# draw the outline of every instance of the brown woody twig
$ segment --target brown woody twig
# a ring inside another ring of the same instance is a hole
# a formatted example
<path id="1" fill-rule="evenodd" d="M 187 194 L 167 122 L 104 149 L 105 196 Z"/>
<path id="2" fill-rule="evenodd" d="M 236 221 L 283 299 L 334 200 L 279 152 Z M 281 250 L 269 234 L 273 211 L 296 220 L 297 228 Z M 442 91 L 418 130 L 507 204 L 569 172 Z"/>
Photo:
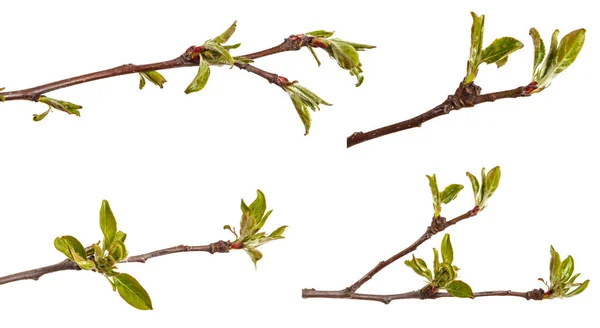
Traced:
<path id="1" fill-rule="evenodd" d="M 183 252 L 207 252 L 211 254 L 218 253 L 228 253 L 231 248 L 231 242 L 221 240 L 208 245 L 198 246 L 189 246 L 183 245 L 162 249 L 147 253 L 129 257 L 119 263 L 145 263 L 148 259 Z M 58 263 L 43 267 L 5 276 L 0 278 L 0 285 L 22 280 L 37 280 L 44 275 L 55 272 L 71 270 L 82 270 L 74 261 L 67 259 Z"/>

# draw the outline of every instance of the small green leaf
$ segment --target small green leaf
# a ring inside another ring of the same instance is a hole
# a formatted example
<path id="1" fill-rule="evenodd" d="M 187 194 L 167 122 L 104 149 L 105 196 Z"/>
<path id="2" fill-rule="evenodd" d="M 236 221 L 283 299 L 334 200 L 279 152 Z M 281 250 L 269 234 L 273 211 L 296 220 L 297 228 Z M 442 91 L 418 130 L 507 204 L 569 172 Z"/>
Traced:
<path id="1" fill-rule="evenodd" d="M 225 59 L 226 62 L 229 63 L 231 68 L 234 66 L 234 59 L 226 48 L 217 43 L 211 42 L 205 42 L 204 47 L 208 50 L 213 51 Z"/>
<path id="2" fill-rule="evenodd" d="M 257 262 L 263 257 L 262 253 L 258 250 L 254 248 L 245 247 L 244 249 L 248 255 L 249 255 L 256 269 L 257 265 Z"/>
<path id="3" fill-rule="evenodd" d="M 447 284 L 445 288 L 447 292 L 456 297 L 465 298 L 473 298 L 473 292 L 470 286 L 466 283 L 462 281 L 458 280 L 455 280 Z"/>
<path id="4" fill-rule="evenodd" d="M 447 263 L 451 265 L 453 261 L 453 248 L 451 243 L 450 236 L 449 234 L 445 234 L 442 240 L 441 247 L 442 258 L 443 262 Z"/>
<path id="5" fill-rule="evenodd" d="M 417 265 L 423 273 L 423 276 L 431 282 L 433 278 L 432 275 L 431 271 L 429 270 L 425 261 L 419 258 L 415 258 L 413 254 L 413 260 Z"/>
<path id="6" fill-rule="evenodd" d="M 440 195 L 440 199 L 442 203 L 447 204 L 456 198 L 459 193 L 464 187 L 463 185 L 457 184 L 451 184 L 444 189 Z"/>
<path id="7" fill-rule="evenodd" d="M 206 61 L 202 59 L 202 56 L 200 56 L 198 72 L 194 79 L 185 90 L 186 94 L 199 91 L 203 89 L 207 83 L 210 76 L 210 69 Z"/>
<path id="8" fill-rule="evenodd" d="M 495 40 L 482 52 L 480 61 L 488 64 L 497 63 L 497 66 L 500 67 L 507 61 L 508 55 L 519 49 L 523 48 L 523 43 L 511 37 L 503 37 Z"/>
<path id="9" fill-rule="evenodd" d="M 297 112 L 305 128 L 305 134 L 303 135 L 308 135 L 311 125 L 312 120 L 311 117 L 310 113 L 307 106 L 303 103 L 300 97 L 295 93 L 288 92 L 288 93 Z"/>
<path id="10" fill-rule="evenodd" d="M 33 114 L 33 121 L 37 121 L 36 122 L 40 121 L 45 118 L 50 111 L 51 110 L 50 108 L 44 112 L 40 114 Z"/>
<path id="11" fill-rule="evenodd" d="M 154 84 L 158 86 L 162 89 L 163 88 L 163 84 L 168 81 L 161 74 L 156 71 L 148 71 L 139 73 L 140 75 L 140 90 L 144 88 L 145 82 L 144 77 Z"/>
<path id="12" fill-rule="evenodd" d="M 90 270 L 95 268 L 95 262 L 87 259 L 85 256 L 81 256 L 74 248 L 69 247 L 69 251 L 70 250 L 73 257 L 73 260 L 81 269 L 86 270 Z"/>
<path id="13" fill-rule="evenodd" d="M 116 220 L 113 214 L 109 204 L 107 200 L 103 200 L 100 211 L 100 227 L 102 231 L 104 236 L 103 249 L 107 251 L 110 247 L 115 237 L 117 230 L 117 225 Z"/>
<path id="14" fill-rule="evenodd" d="M 560 268 L 560 281 L 566 283 L 572 275 L 574 270 L 574 262 L 573 257 L 569 255 L 566 259 L 562 261 Z"/>
<path id="15" fill-rule="evenodd" d="M 275 238 L 277 239 L 284 238 L 283 235 L 283 234 L 288 226 L 281 226 L 272 232 L 268 237 L 271 238 Z"/>
<path id="16" fill-rule="evenodd" d="M 439 254 L 436 248 L 433 248 L 434 258 L 434 272 L 437 277 L 438 271 L 439 273 L 440 267 Z"/>
<path id="17" fill-rule="evenodd" d="M 532 79 L 535 79 L 535 76 L 538 66 L 542 63 L 545 56 L 545 46 L 538 32 L 535 28 L 531 28 L 529 33 L 532 39 L 534 46 L 534 54 L 533 75 Z"/>
<path id="18" fill-rule="evenodd" d="M 228 50 L 235 49 L 239 48 L 241 45 L 241 43 L 236 43 L 238 44 L 228 45 L 223 45 L 224 48 Z"/>
<path id="19" fill-rule="evenodd" d="M 126 239 L 127 235 L 127 234 L 121 231 L 117 231 L 114 238 L 114 241 L 121 241 L 119 242 L 124 243 Z"/>
<path id="20" fill-rule="evenodd" d="M 485 182 L 483 185 L 483 203 L 492 196 L 498 187 L 501 175 L 501 171 L 499 166 L 496 166 L 488 172 L 485 178 Z"/>
<path id="21" fill-rule="evenodd" d="M 437 182 L 436 175 L 434 174 L 431 176 L 427 175 L 426 177 L 428 178 L 429 182 L 430 189 L 432 194 L 434 213 L 434 217 L 439 217 L 439 216 L 441 212 L 441 202 L 439 190 Z"/>
<path id="22" fill-rule="evenodd" d="M 553 246 L 551 246 L 550 253 L 551 251 L 550 272 L 550 281 L 551 285 L 558 283 L 560 277 L 561 271 L 560 273 L 561 262 L 559 253 L 554 250 Z"/>
<path id="23" fill-rule="evenodd" d="M 237 24 L 237 20 L 233 22 L 229 28 L 218 36 L 212 40 L 219 44 L 226 43 L 233 34 L 235 32 Z"/>
<path id="24" fill-rule="evenodd" d="M 355 50 L 360 51 L 362 51 L 366 49 L 372 49 L 376 48 L 376 46 L 364 44 L 345 41 L 348 44 L 355 48 Z"/>
<path id="25" fill-rule="evenodd" d="M 116 261 L 114 262 L 119 262 L 127 257 L 128 253 L 125 246 L 122 242 L 118 241 L 114 241 L 111 246 L 111 248 L 109 251 L 109 255 Z"/>
<path id="26" fill-rule="evenodd" d="M 330 47 L 334 58 L 337 62 L 339 66 L 345 69 L 350 70 L 359 65 L 360 67 L 359 56 L 355 48 L 351 45 L 346 42 L 336 39 L 332 39 L 330 43 Z"/>
<path id="27" fill-rule="evenodd" d="M 473 194 L 474 192 L 474 197 L 476 204 L 479 204 L 479 195 L 480 187 L 479 183 L 477 179 L 474 175 L 469 172 L 466 173 L 470 180 L 472 186 Z"/>
<path id="28" fill-rule="evenodd" d="M 82 107 L 73 103 L 65 101 L 55 99 L 44 96 L 39 96 L 38 101 L 46 104 L 52 108 L 65 112 L 69 114 L 73 114 L 77 116 L 81 116 L 79 111 Z"/>
<path id="29" fill-rule="evenodd" d="M 316 30 L 317 31 L 313 31 L 305 33 L 306 35 L 311 36 L 324 38 L 328 38 L 332 36 L 334 33 L 334 31 Z"/>
<path id="30" fill-rule="evenodd" d="M 577 295 L 581 293 L 588 287 L 590 281 L 589 279 L 585 281 L 574 290 L 566 295 L 564 296 L 567 297 L 572 297 Z"/>
<path id="31" fill-rule="evenodd" d="M 472 63 L 475 63 L 481 51 L 483 42 L 484 28 L 484 21 L 485 17 L 484 15 L 478 16 L 472 11 L 471 14 L 473 21 L 471 29 L 471 47 L 470 56 Z"/>
<path id="32" fill-rule="evenodd" d="M 139 283 L 136 279 L 129 275 L 124 273 L 119 273 L 113 277 L 114 284 L 116 287 L 119 294 L 126 302 L 132 306 L 137 309 L 144 310 L 152 310 L 152 303 L 150 297 L 146 291 Z"/>
<path id="33" fill-rule="evenodd" d="M 72 236 L 65 236 L 59 237 L 55 239 L 54 244 L 57 250 L 61 252 L 71 259 L 74 260 L 74 259 L 71 255 L 74 253 L 83 258 L 87 257 L 85 249 L 82 245 L 78 240 L 78 239 Z"/>
<path id="34" fill-rule="evenodd" d="M 139 79 L 140 77 L 139 84 L 139 89 L 141 90 L 145 87 L 146 83 L 144 76 L 142 73 L 139 73 Z"/>
<path id="35" fill-rule="evenodd" d="M 257 196 L 255 200 L 249 205 L 250 213 L 257 221 L 256 229 L 254 230 L 260 230 L 260 229 L 264 223 L 262 220 L 264 214 L 266 209 L 266 199 L 263 192 L 259 190 L 257 190 Z"/>

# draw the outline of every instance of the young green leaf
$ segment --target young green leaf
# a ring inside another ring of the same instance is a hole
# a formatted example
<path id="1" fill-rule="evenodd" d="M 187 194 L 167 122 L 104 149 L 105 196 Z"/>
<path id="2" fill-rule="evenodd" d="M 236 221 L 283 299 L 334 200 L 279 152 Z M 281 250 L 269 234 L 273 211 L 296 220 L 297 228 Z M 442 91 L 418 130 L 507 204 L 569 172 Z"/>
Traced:
<path id="1" fill-rule="evenodd" d="M 44 96 L 39 96 L 38 101 L 46 104 L 50 107 L 67 113 L 77 115 L 75 116 L 80 116 L 79 110 L 83 107 L 70 102 L 58 100 Z"/>
<path id="2" fill-rule="evenodd" d="M 441 206 L 440 195 L 438 186 L 436 176 L 434 173 L 432 176 L 426 175 L 429 181 L 429 184 L 432 195 L 434 212 L 434 217 L 439 217 L 439 216 L 441 212 Z"/>
<path id="3" fill-rule="evenodd" d="M 339 66 L 346 70 L 350 70 L 355 67 L 360 65 L 359 56 L 355 48 L 349 44 L 341 40 L 337 39 L 332 39 L 330 43 L 330 47 L 333 56 L 336 60 Z"/>
<path id="4" fill-rule="evenodd" d="M 472 64 L 476 63 L 482 48 L 483 39 L 484 33 L 484 25 L 485 15 L 477 16 L 477 13 L 471 12 L 471 14 L 473 21 L 471 29 L 471 40 L 470 59 Z"/>
<path id="5" fill-rule="evenodd" d="M 331 104 L 319 97 L 311 91 L 297 83 L 292 83 L 283 87 L 288 94 L 305 128 L 305 135 L 307 135 L 310 129 L 312 119 L 309 111 L 309 107 L 312 111 L 320 110 L 320 105 L 330 106 Z"/>
<path id="6" fill-rule="evenodd" d="M 205 86 L 210 76 L 210 69 L 207 62 L 200 56 L 199 63 L 199 67 L 198 72 L 194 79 L 188 86 L 185 91 L 186 94 L 202 90 Z"/>
<path id="7" fill-rule="evenodd" d="M 459 184 L 453 184 L 449 185 L 444 189 L 440 195 L 440 199 L 442 203 L 447 204 L 456 198 L 461 190 L 465 187 L 464 186 Z"/>
<path id="8" fill-rule="evenodd" d="M 311 36 L 324 38 L 328 38 L 332 36 L 334 33 L 334 31 L 316 30 L 317 31 L 313 31 L 305 33 L 306 35 Z"/>
<path id="9" fill-rule="evenodd" d="M 265 196 L 263 192 L 257 189 L 257 196 L 255 200 L 249 205 L 250 213 L 255 219 L 257 223 L 255 230 L 259 231 L 264 223 L 262 220 L 264 214 L 266 210 L 266 201 Z"/>
<path id="10" fill-rule="evenodd" d="M 433 248 L 434 258 L 434 272 L 437 277 L 438 271 L 439 273 L 440 267 L 439 254 L 436 248 Z"/>
<path id="11" fill-rule="evenodd" d="M 82 245 L 78 240 L 78 239 L 72 236 L 66 235 L 68 236 L 57 237 L 54 242 L 55 248 L 64 254 L 73 261 L 74 259 L 72 255 L 74 253 L 78 255 L 83 258 L 87 257 L 85 249 Z"/>
<path id="12" fill-rule="evenodd" d="M 465 298 L 473 298 L 473 292 L 470 286 L 466 283 L 462 281 L 458 280 L 454 280 L 446 285 L 445 288 L 447 292 L 456 297 Z"/>
<path id="13" fill-rule="evenodd" d="M 453 248 L 451 243 L 450 236 L 449 234 L 445 234 L 442 240 L 441 247 L 442 258 L 443 262 L 447 263 L 451 265 L 453 261 Z"/>
<path id="14" fill-rule="evenodd" d="M 233 22 L 229 28 L 218 36 L 213 39 L 212 40 L 217 43 L 220 44 L 226 43 L 233 34 L 235 32 L 237 24 L 237 20 Z"/>
<path id="15" fill-rule="evenodd" d="M 152 310 L 152 303 L 150 298 L 147 292 L 139 283 L 136 279 L 129 275 L 124 273 L 119 273 L 113 277 L 113 281 L 120 296 L 129 304 L 135 308 L 141 310 Z"/>
<path id="16" fill-rule="evenodd" d="M 496 63 L 498 68 L 505 64 L 509 54 L 510 54 L 517 50 L 521 49 L 524 45 L 519 41 L 511 37 L 503 37 L 495 40 L 482 52 L 480 61 L 489 64 Z"/>
<path id="17" fill-rule="evenodd" d="M 480 189 L 480 185 L 479 182 L 475 176 L 469 172 L 466 173 L 470 180 L 472 186 L 473 194 L 474 192 L 474 197 L 476 204 L 479 204 L 480 200 L 479 199 L 480 192 L 479 194 Z"/>
<path id="18" fill-rule="evenodd" d="M 107 251 L 110 247 L 114 239 L 117 231 L 117 225 L 116 220 L 113 214 L 109 204 L 107 200 L 103 200 L 100 211 L 100 226 L 104 236 L 103 249 Z"/>
<path id="19" fill-rule="evenodd" d="M 267 237 L 272 238 L 278 239 L 283 238 L 283 234 L 288 226 L 281 226 L 275 230 Z"/>
<path id="20" fill-rule="evenodd" d="M 49 107 L 48 110 L 40 114 L 33 114 L 33 121 L 37 121 L 36 122 L 40 121 L 46 117 L 47 115 L 51 110 Z"/>
<path id="21" fill-rule="evenodd" d="M 69 249 L 71 252 L 72 257 L 73 255 L 73 260 L 81 269 L 86 270 L 90 270 L 95 268 L 96 266 L 94 261 L 89 260 L 84 256 L 82 256 L 76 251 L 71 247 L 69 245 Z"/>
<path id="22" fill-rule="evenodd" d="M 560 277 L 561 271 L 560 273 L 561 262 L 559 253 L 555 251 L 555 250 L 552 245 L 550 251 L 551 252 L 550 269 L 550 281 L 551 285 L 558 283 Z"/>
<path id="23" fill-rule="evenodd" d="M 156 71 L 148 71 L 139 73 L 140 75 L 140 91 L 145 85 L 145 80 L 144 78 L 148 79 L 149 81 L 158 86 L 162 89 L 165 82 L 167 82 L 165 78 L 161 74 Z"/>
<path id="24" fill-rule="evenodd" d="M 560 268 L 560 281 L 564 283 L 566 283 L 572 275 L 574 270 L 574 262 L 573 257 L 569 255 L 566 259 L 562 261 Z"/>
<path id="25" fill-rule="evenodd" d="M 128 253 L 125 246 L 122 242 L 115 240 L 113 242 L 109 251 L 109 255 L 113 258 L 115 262 L 119 262 L 127 257 Z"/>
<path id="26" fill-rule="evenodd" d="M 208 50 L 215 52 L 220 56 L 229 64 L 232 69 L 234 65 L 234 60 L 229 51 L 224 47 L 217 43 L 208 41 L 204 45 L 204 47 Z"/>
<path id="27" fill-rule="evenodd" d="M 542 62 L 545 56 L 545 46 L 538 32 L 535 28 L 531 28 L 529 33 L 532 39 L 534 46 L 534 57 L 533 72 L 532 79 L 535 79 L 535 75 L 538 67 Z"/>
<path id="28" fill-rule="evenodd" d="M 412 260 L 405 260 L 404 264 L 413 269 L 413 270 L 416 274 L 425 278 L 429 280 L 430 282 L 432 279 L 432 275 L 425 262 L 421 259 L 415 258 L 414 253 L 412 256 Z"/>
<path id="29" fill-rule="evenodd" d="M 119 242 L 124 243 L 126 239 L 127 235 L 127 234 L 121 231 L 117 231 L 114 238 L 114 241 L 121 241 Z"/>
<path id="30" fill-rule="evenodd" d="M 581 293 L 588 287 L 590 281 L 589 279 L 585 281 L 574 290 L 571 292 L 565 295 L 565 297 L 572 297 L 577 295 Z"/>
<path id="31" fill-rule="evenodd" d="M 488 172 L 486 178 L 485 176 L 484 191 L 484 196 L 487 200 L 488 199 L 492 196 L 498 187 L 500 178 L 501 176 L 501 171 L 499 166 L 496 166 Z"/>
<path id="32" fill-rule="evenodd" d="M 257 262 L 263 257 L 262 253 L 258 250 L 254 248 L 245 247 L 244 249 L 248 255 L 249 255 L 256 269 L 257 265 Z"/>

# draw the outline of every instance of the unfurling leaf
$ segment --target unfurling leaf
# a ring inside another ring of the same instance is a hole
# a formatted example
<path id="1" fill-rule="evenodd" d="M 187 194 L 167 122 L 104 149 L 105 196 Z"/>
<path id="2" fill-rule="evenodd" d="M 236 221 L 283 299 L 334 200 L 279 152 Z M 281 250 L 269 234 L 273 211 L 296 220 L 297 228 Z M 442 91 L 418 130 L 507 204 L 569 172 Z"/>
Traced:
<path id="1" fill-rule="evenodd" d="M 434 258 L 434 273 L 437 274 L 440 268 L 439 254 L 436 248 L 433 248 Z"/>
<path id="2" fill-rule="evenodd" d="M 249 255 L 252 261 L 255 266 L 255 269 L 257 266 L 257 262 L 263 257 L 262 253 L 258 250 L 254 248 L 250 248 L 246 247 L 244 249 L 248 255 Z"/>
<path id="3" fill-rule="evenodd" d="M 449 234 L 445 234 L 442 240 L 441 246 L 442 260 L 442 261 L 451 265 L 453 261 L 453 248 L 451 243 L 450 236 Z"/>
<path id="4" fill-rule="evenodd" d="M 481 52 L 483 42 L 484 30 L 484 25 L 485 15 L 477 16 L 477 13 L 471 12 L 471 14 L 473 21 L 471 29 L 471 40 L 470 59 L 473 65 Z"/>
<path id="5" fill-rule="evenodd" d="M 198 72 L 193 81 L 189 85 L 184 92 L 187 94 L 194 92 L 202 90 L 205 86 L 209 78 L 210 74 L 210 69 L 207 62 L 200 56 L 199 63 L 199 67 Z"/>
<path id="6" fill-rule="evenodd" d="M 334 33 L 334 31 L 316 30 L 317 31 L 313 31 L 305 33 L 306 35 L 311 36 L 324 38 L 328 38 L 332 36 Z"/>
<path id="7" fill-rule="evenodd" d="M 555 251 L 555 249 L 551 245 L 550 251 L 551 255 L 550 266 L 550 281 L 551 285 L 553 285 L 559 281 L 560 275 L 560 271 L 561 261 L 559 253 Z"/>
<path id="8" fill-rule="evenodd" d="M 439 217 L 441 212 L 441 203 L 439 190 L 437 182 L 436 175 L 434 174 L 431 176 L 427 175 L 428 181 L 429 179 L 429 184 L 432 195 L 434 212 L 434 217 Z"/>
<path id="9" fill-rule="evenodd" d="M 462 298 L 473 298 L 473 292 L 470 286 L 466 283 L 462 281 L 458 280 L 454 280 L 446 285 L 445 288 L 447 292 L 454 296 Z"/>
<path id="10" fill-rule="evenodd" d="M 479 196 L 480 186 L 479 182 L 475 176 L 469 172 L 466 173 L 470 180 L 472 187 L 476 204 L 479 204 Z"/>
<path id="11" fill-rule="evenodd" d="M 219 44 L 214 42 L 208 42 L 204 43 L 204 46 L 206 50 L 215 52 L 217 55 L 221 57 L 220 59 L 230 65 L 231 69 L 234 65 L 234 59 L 226 48 Z M 217 59 L 214 64 L 220 64 L 219 57 L 215 58 Z"/>
<path id="12" fill-rule="evenodd" d="M 535 72 L 534 81 L 538 83 L 538 90 L 541 90 L 549 85 L 553 78 L 571 65 L 576 59 L 584 44 L 586 29 L 579 29 L 573 31 L 566 35 L 561 40 L 559 45 L 557 41 L 559 30 L 555 30 L 552 37 L 551 44 L 548 54 L 544 62 L 541 66 L 539 70 Z"/>
<path id="13" fill-rule="evenodd" d="M 147 292 L 140 284 L 136 279 L 129 275 L 124 273 L 119 273 L 113 277 L 113 282 L 119 294 L 126 302 L 132 306 L 137 309 L 144 310 L 152 310 L 152 303 L 150 298 Z"/>
<path id="14" fill-rule="evenodd" d="M 36 122 L 40 121 L 46 117 L 47 115 L 51 110 L 50 108 L 44 112 L 40 114 L 33 114 L 33 121 L 37 121 Z"/>
<path id="15" fill-rule="evenodd" d="M 484 175 L 485 171 L 483 168 L 482 173 L 482 198 L 481 202 L 480 207 L 484 207 L 486 205 L 486 201 L 493 195 L 496 190 L 498 186 L 501 175 L 501 171 L 499 166 L 496 166 L 487 173 L 487 175 Z"/>
<path id="16" fill-rule="evenodd" d="M 221 44 L 226 43 L 233 34 L 235 32 L 237 24 L 237 21 L 234 21 L 229 28 L 218 36 L 213 39 L 212 40 L 219 44 Z"/>
<path id="17" fill-rule="evenodd" d="M 447 204 L 456 198 L 461 190 L 465 187 L 464 186 L 459 184 L 453 184 L 449 185 L 444 189 L 440 195 L 440 201 L 445 204 Z"/>
<path id="18" fill-rule="evenodd" d="M 69 259 L 74 260 L 73 256 L 73 252 L 84 258 L 86 257 L 86 253 L 85 249 L 79 241 L 75 237 L 67 235 L 68 236 L 64 236 L 55 238 L 54 243 L 55 248 L 69 258 Z"/>
<path id="19" fill-rule="evenodd" d="M 81 116 L 79 111 L 82 107 L 78 105 L 71 103 L 72 102 L 63 101 L 51 98 L 44 96 L 39 96 L 38 101 L 46 104 L 50 107 L 67 113 L 69 114 L 73 114 L 77 116 Z"/>
<path id="20" fill-rule="evenodd" d="M 503 66 L 508 58 L 508 55 L 519 49 L 523 48 L 523 43 L 511 37 L 503 37 L 495 40 L 483 51 L 481 57 L 481 61 L 489 64 L 496 63 L 498 67 Z"/>
<path id="21" fill-rule="evenodd" d="M 117 230 L 117 225 L 116 220 L 113 213 L 107 200 L 103 200 L 100 211 L 100 226 L 104 236 L 103 247 L 104 250 L 108 250 L 111 246 L 116 234 Z"/>
<path id="22" fill-rule="evenodd" d="M 249 205 L 250 214 L 254 217 L 257 222 L 256 226 L 253 229 L 257 231 L 261 229 L 264 224 L 262 221 L 262 219 L 266 210 L 266 200 L 263 192 L 257 189 L 257 196 L 255 200 Z"/>
<path id="23" fill-rule="evenodd" d="M 162 89 L 163 88 L 163 84 L 168 81 L 161 75 L 161 74 L 156 71 L 148 71 L 144 72 L 139 72 L 140 78 L 140 82 L 139 86 L 140 90 L 144 88 L 145 84 L 145 79 L 147 79 L 154 84 L 158 86 Z"/>
<path id="24" fill-rule="evenodd" d="M 532 79 L 535 80 L 535 76 L 538 66 L 543 62 L 545 55 L 545 46 L 538 32 L 535 28 L 531 28 L 529 33 L 532 38 L 533 43 L 534 47 L 534 59 Z"/>
<path id="25" fill-rule="evenodd" d="M 404 264 L 411 268 L 412 268 L 415 273 L 429 280 L 430 282 L 432 279 L 432 274 L 423 260 L 412 255 L 412 260 L 405 260 Z"/>
<path id="26" fill-rule="evenodd" d="M 581 293 L 588 287 L 590 281 L 589 279 L 585 281 L 574 290 L 571 292 L 565 295 L 565 297 L 572 297 L 577 295 Z"/>
<path id="27" fill-rule="evenodd" d="M 331 104 L 319 97 L 311 91 L 297 83 L 290 83 L 292 84 L 282 86 L 288 94 L 305 128 L 305 136 L 309 133 L 312 119 L 309 111 L 309 107 L 313 111 L 320 110 L 320 105 L 330 106 Z"/>
<path id="28" fill-rule="evenodd" d="M 330 40 L 330 46 L 333 56 L 336 60 L 339 66 L 349 71 L 360 64 L 359 59 L 358 52 L 349 44 L 340 40 Z"/>

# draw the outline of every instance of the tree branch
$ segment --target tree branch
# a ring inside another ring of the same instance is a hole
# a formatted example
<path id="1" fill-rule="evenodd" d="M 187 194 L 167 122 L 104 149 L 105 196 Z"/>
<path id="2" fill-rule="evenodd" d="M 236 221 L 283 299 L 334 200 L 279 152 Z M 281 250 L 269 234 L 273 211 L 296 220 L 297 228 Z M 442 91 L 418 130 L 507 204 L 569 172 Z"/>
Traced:
<path id="1" fill-rule="evenodd" d="M 351 299 L 375 301 L 381 302 L 388 305 L 392 300 L 415 299 L 433 299 L 451 297 L 456 297 L 448 293 L 436 293 L 429 296 L 425 295 L 420 291 L 414 291 L 397 294 L 365 294 L 355 293 L 350 296 L 346 295 L 343 291 L 320 291 L 313 289 L 302 289 L 302 298 L 323 298 L 346 299 Z M 505 296 L 520 297 L 529 300 L 542 300 L 544 292 L 542 289 L 535 289 L 527 292 L 514 292 L 510 290 L 498 291 L 491 291 L 477 292 L 473 293 L 473 298 L 496 296 Z"/>
<path id="2" fill-rule="evenodd" d="M 477 207 L 476 207 L 448 221 L 443 217 L 433 218 L 431 224 L 426 230 L 424 234 L 408 247 L 384 261 L 379 262 L 376 266 L 350 286 L 344 289 L 336 291 L 322 291 L 311 289 L 303 289 L 303 298 L 306 291 L 310 291 L 309 295 L 320 295 L 314 297 L 335 298 L 362 299 L 366 294 L 356 297 L 356 295 L 362 295 L 356 293 L 359 288 L 375 276 L 379 272 L 399 259 L 416 250 L 423 243 L 439 232 L 444 230 L 448 227 L 453 225 L 461 221 L 477 215 L 481 210 Z M 308 299 L 312 297 L 304 297 Z"/>
<path id="3" fill-rule="evenodd" d="M 525 97 L 530 96 L 532 91 L 537 87 L 532 84 L 524 87 L 520 87 L 510 90 L 503 91 L 480 95 L 481 88 L 473 83 L 466 84 L 461 82 L 454 95 L 449 95 L 447 99 L 439 105 L 424 113 L 407 120 L 380 128 L 367 132 L 356 132 L 347 138 L 347 149 L 363 142 L 378 138 L 393 133 L 421 126 L 424 123 L 437 117 L 448 114 L 452 111 L 474 106 L 486 102 L 492 102 L 499 99 Z"/>
<path id="4" fill-rule="evenodd" d="M 41 95 L 53 91 L 97 80 L 109 78 L 124 75 L 151 71 L 194 66 L 198 66 L 198 60 L 191 58 L 190 50 L 196 47 L 190 47 L 185 53 L 174 59 L 155 63 L 139 65 L 127 64 L 104 70 L 82 75 L 61 80 L 30 88 L 20 90 L 0 92 L 0 96 L 4 97 L 5 101 L 20 100 L 37 101 Z M 314 38 L 309 36 L 301 35 L 292 35 L 284 40 L 281 44 L 265 50 L 241 56 L 247 59 L 255 59 L 286 51 L 296 51 L 309 44 Z M 266 79 L 271 83 L 277 83 L 276 74 L 266 72 L 248 64 L 236 63 L 237 67 L 254 73 Z"/>
<path id="5" fill-rule="evenodd" d="M 162 249 L 147 253 L 129 257 L 121 262 L 119 263 L 131 263 L 135 262 L 140 263 L 145 263 L 148 259 L 183 252 L 207 252 L 211 254 L 218 253 L 228 253 L 231 248 L 231 243 L 228 241 L 223 241 L 221 240 L 208 245 L 198 246 L 189 246 L 183 245 Z M 36 281 L 43 275 L 56 272 L 70 270 L 81 270 L 77 264 L 69 259 L 67 259 L 58 263 L 51 265 L 5 276 L 0 278 L 0 285 L 17 281 L 30 279 Z"/>

